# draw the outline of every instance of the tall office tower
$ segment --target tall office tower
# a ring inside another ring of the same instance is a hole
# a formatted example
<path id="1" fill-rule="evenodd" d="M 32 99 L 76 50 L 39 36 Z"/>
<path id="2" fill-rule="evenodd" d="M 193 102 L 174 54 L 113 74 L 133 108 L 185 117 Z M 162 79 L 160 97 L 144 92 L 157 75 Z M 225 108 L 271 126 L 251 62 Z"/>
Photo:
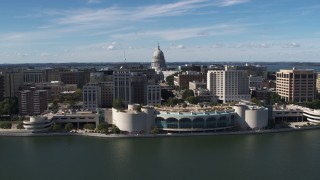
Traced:
<path id="1" fill-rule="evenodd" d="M 122 69 L 114 71 L 113 76 L 113 99 L 121 99 L 122 101 L 126 106 L 131 103 L 137 103 L 146 104 L 146 102 L 144 96 L 146 95 L 147 79 L 146 75 L 136 72 L 131 72 L 127 70 L 120 70 Z"/>
<path id="2" fill-rule="evenodd" d="M 161 71 L 166 69 L 166 63 L 165 59 L 164 54 L 160 48 L 159 43 L 158 46 L 156 50 L 155 50 L 153 54 L 153 58 L 151 64 L 151 69 L 155 69 L 155 71 Z"/>
<path id="3" fill-rule="evenodd" d="M 0 75 L 0 101 L 3 101 L 4 99 L 4 77 L 1 73 Z"/>
<path id="4" fill-rule="evenodd" d="M 61 81 L 61 76 L 60 74 L 63 70 L 63 68 L 54 68 L 52 69 L 47 69 L 43 70 L 45 71 L 45 82 L 57 81 Z"/>
<path id="5" fill-rule="evenodd" d="M 19 91 L 17 94 L 19 105 L 19 111 L 21 115 L 38 115 L 42 113 L 46 110 L 47 110 L 48 104 L 48 91 L 46 90 L 37 90 L 34 88 L 30 90 Z"/>
<path id="6" fill-rule="evenodd" d="M 225 70 L 209 70 L 207 73 L 207 88 L 210 92 L 214 99 L 215 98 L 216 98 L 224 103 L 240 101 L 241 100 L 250 100 L 249 85 L 248 76 L 247 71 L 243 70 L 228 70 L 226 67 Z"/>
<path id="7" fill-rule="evenodd" d="M 83 109 L 95 110 L 96 108 L 100 108 L 101 106 L 101 88 L 99 84 L 100 83 L 89 83 L 84 86 L 83 87 Z"/>
<path id="8" fill-rule="evenodd" d="M 4 97 L 15 97 L 17 92 L 19 91 L 19 89 L 23 84 L 23 73 L 19 70 L 8 70 L 10 71 L 5 71 L 3 72 L 4 78 Z"/>
<path id="9" fill-rule="evenodd" d="M 159 84 L 153 83 L 148 83 L 147 86 L 147 91 L 146 93 L 147 97 L 146 95 L 147 100 L 146 104 L 149 105 L 161 105 L 161 86 Z"/>
<path id="10" fill-rule="evenodd" d="M 276 73 L 276 93 L 277 93 L 286 101 L 302 102 L 315 100 L 316 94 L 316 81 L 317 75 L 313 70 L 305 69 L 297 69 L 293 68 L 292 70 L 280 70 L 280 71 Z"/>
<path id="11" fill-rule="evenodd" d="M 23 82 L 26 83 L 40 83 L 45 82 L 45 71 L 43 70 L 32 70 L 34 69 L 30 70 L 23 71 Z"/>

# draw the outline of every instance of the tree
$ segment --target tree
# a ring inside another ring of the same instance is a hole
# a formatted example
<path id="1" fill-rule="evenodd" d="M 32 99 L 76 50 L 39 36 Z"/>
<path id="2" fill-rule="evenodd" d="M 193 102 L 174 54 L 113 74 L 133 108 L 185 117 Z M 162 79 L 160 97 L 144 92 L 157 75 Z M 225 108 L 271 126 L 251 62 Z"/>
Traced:
<path id="1" fill-rule="evenodd" d="M 115 134 L 120 134 L 120 130 L 116 125 L 112 125 L 112 133 Z"/>
<path id="2" fill-rule="evenodd" d="M 251 102 L 256 104 L 258 106 L 262 106 L 263 105 L 260 100 L 255 97 L 253 97 L 252 99 L 251 97 Z"/>
<path id="3" fill-rule="evenodd" d="M 72 123 L 67 123 L 64 128 L 67 132 L 70 132 L 73 128 L 74 130 L 74 127 Z"/>
<path id="4" fill-rule="evenodd" d="M 153 134 L 158 134 L 159 133 L 159 129 L 155 124 L 151 129 L 150 133 Z"/>
<path id="5" fill-rule="evenodd" d="M 104 123 L 100 123 L 97 128 L 97 130 L 103 133 L 107 132 L 108 130 L 108 123 L 106 122 L 102 122 Z"/>
<path id="6" fill-rule="evenodd" d="M 185 108 L 188 106 L 187 103 L 183 103 L 182 107 Z"/>
<path id="7" fill-rule="evenodd" d="M 121 99 L 117 98 L 118 99 L 114 99 L 113 102 L 113 108 L 117 109 L 118 110 L 122 110 L 124 107 L 124 105 Z"/>
<path id="8" fill-rule="evenodd" d="M 271 105 L 274 105 L 276 103 L 283 102 L 283 99 L 282 101 L 281 96 L 274 92 L 272 92 L 271 95 L 271 100 L 270 101 Z"/>
<path id="9" fill-rule="evenodd" d="M 90 130 L 94 130 L 95 129 L 95 125 L 90 123 L 86 123 L 88 124 L 85 124 L 83 128 L 86 129 Z"/>
<path id="10" fill-rule="evenodd" d="M 186 89 L 182 94 L 182 99 L 186 100 L 188 97 L 194 96 L 194 92 L 192 90 Z"/>
<path id="11" fill-rule="evenodd" d="M 12 123 L 7 122 L 4 122 L 0 123 L 0 128 L 3 129 L 11 129 L 12 127 Z"/>
<path id="12" fill-rule="evenodd" d="M 170 97 L 167 101 L 166 105 L 169 106 L 173 106 L 177 104 L 178 103 L 178 99 L 174 98 L 172 98 Z"/>
<path id="13" fill-rule="evenodd" d="M 53 124 L 52 129 L 54 132 L 57 132 L 61 130 L 62 128 L 60 124 Z"/>
<path id="14" fill-rule="evenodd" d="M 17 126 L 17 129 L 24 129 L 23 124 L 21 121 Z"/>
<path id="15" fill-rule="evenodd" d="M 173 92 L 165 89 L 161 89 L 161 98 L 165 101 L 167 101 L 170 97 L 173 98 L 174 96 Z"/>
<path id="16" fill-rule="evenodd" d="M 197 104 L 198 102 L 198 98 L 193 96 L 191 96 L 186 99 L 190 104 Z"/>
<path id="17" fill-rule="evenodd" d="M 168 85 L 173 86 L 174 84 L 174 76 L 178 75 L 178 73 L 175 73 L 171 75 L 166 77 L 166 81 Z"/>

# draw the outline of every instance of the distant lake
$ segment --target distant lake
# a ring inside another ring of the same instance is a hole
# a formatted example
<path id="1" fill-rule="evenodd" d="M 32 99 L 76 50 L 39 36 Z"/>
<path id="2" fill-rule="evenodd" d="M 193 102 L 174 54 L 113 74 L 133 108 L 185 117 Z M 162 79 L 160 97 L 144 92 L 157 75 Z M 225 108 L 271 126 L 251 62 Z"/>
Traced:
<path id="1" fill-rule="evenodd" d="M 74 136 L 58 137 L 0 137 L 0 165 L 1 179 L 5 180 L 26 179 L 24 180 L 74 179 L 78 180 L 91 179 L 135 179 L 139 180 L 170 179 L 246 179 L 319 179 L 320 155 L 320 130 L 312 130 L 308 131 L 275 133 L 254 135 L 232 135 L 189 137 L 140 138 L 132 139 L 108 139 L 93 137 L 78 137 Z"/>

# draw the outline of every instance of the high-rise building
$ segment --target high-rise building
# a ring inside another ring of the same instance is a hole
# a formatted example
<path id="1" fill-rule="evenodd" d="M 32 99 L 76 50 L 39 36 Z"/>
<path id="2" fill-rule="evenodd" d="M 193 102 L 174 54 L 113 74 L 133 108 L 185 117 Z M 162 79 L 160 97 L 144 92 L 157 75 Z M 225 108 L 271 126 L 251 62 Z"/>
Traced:
<path id="1" fill-rule="evenodd" d="M 0 101 L 3 101 L 4 99 L 4 77 L 1 73 L 0 75 Z"/>
<path id="2" fill-rule="evenodd" d="M 41 83 L 45 82 L 45 71 L 43 70 L 37 70 L 31 69 L 33 70 L 29 70 L 23 71 L 23 82 L 26 83 Z"/>
<path id="3" fill-rule="evenodd" d="M 243 70 L 230 70 L 226 68 L 225 70 L 209 70 L 207 74 L 207 88 L 210 92 L 214 99 L 215 98 L 216 98 L 224 103 L 232 102 L 236 102 L 242 100 L 250 100 L 249 85 L 248 76 L 247 71 Z"/>
<path id="4" fill-rule="evenodd" d="M 300 102 L 311 101 L 315 99 L 316 97 L 316 81 L 317 75 L 313 70 L 307 69 L 294 69 L 294 68 L 291 70 L 283 70 L 283 69 L 276 73 L 276 93 L 280 95 L 285 101 L 289 101 Z"/>
<path id="5" fill-rule="evenodd" d="M 160 48 L 159 43 L 158 46 L 156 50 L 155 50 L 153 54 L 153 58 L 151 64 L 151 69 L 155 69 L 155 71 L 161 71 L 166 69 L 166 63 L 165 59 L 164 54 Z"/>
<path id="6" fill-rule="evenodd" d="M 42 113 L 46 110 L 47 110 L 48 104 L 48 94 L 47 90 L 37 90 L 34 88 L 30 90 L 19 91 L 17 94 L 19 105 L 19 111 L 21 115 L 38 115 Z"/>
<path id="7" fill-rule="evenodd" d="M 146 104 L 145 97 L 147 86 L 147 78 L 144 74 L 136 72 L 131 72 L 127 70 L 120 70 L 122 69 L 114 71 L 113 76 L 113 99 L 121 99 L 123 103 L 127 106 L 128 104 L 135 103 Z"/>
<path id="8" fill-rule="evenodd" d="M 19 70 L 8 70 L 10 71 L 5 71 L 3 72 L 4 78 L 4 97 L 15 97 L 17 92 L 19 91 L 19 89 L 23 84 L 23 73 Z"/>
<path id="9" fill-rule="evenodd" d="M 150 105 L 161 105 L 161 86 L 159 84 L 153 83 L 148 83 L 147 88 L 147 103 L 145 104 Z"/>
<path id="10" fill-rule="evenodd" d="M 101 107 L 101 88 L 99 84 L 100 83 L 89 83 L 83 86 L 83 109 L 95 110 L 96 109 Z"/>

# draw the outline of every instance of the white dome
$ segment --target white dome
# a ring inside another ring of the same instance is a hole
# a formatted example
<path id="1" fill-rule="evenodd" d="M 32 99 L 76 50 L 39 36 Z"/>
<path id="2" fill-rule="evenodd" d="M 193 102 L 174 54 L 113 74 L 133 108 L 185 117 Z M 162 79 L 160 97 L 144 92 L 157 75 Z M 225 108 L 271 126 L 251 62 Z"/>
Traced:
<path id="1" fill-rule="evenodd" d="M 156 70 L 156 71 L 160 70 L 164 70 L 166 68 L 164 54 L 161 50 L 159 44 L 157 48 L 154 52 L 153 55 L 152 63 L 151 64 L 151 68 Z"/>

